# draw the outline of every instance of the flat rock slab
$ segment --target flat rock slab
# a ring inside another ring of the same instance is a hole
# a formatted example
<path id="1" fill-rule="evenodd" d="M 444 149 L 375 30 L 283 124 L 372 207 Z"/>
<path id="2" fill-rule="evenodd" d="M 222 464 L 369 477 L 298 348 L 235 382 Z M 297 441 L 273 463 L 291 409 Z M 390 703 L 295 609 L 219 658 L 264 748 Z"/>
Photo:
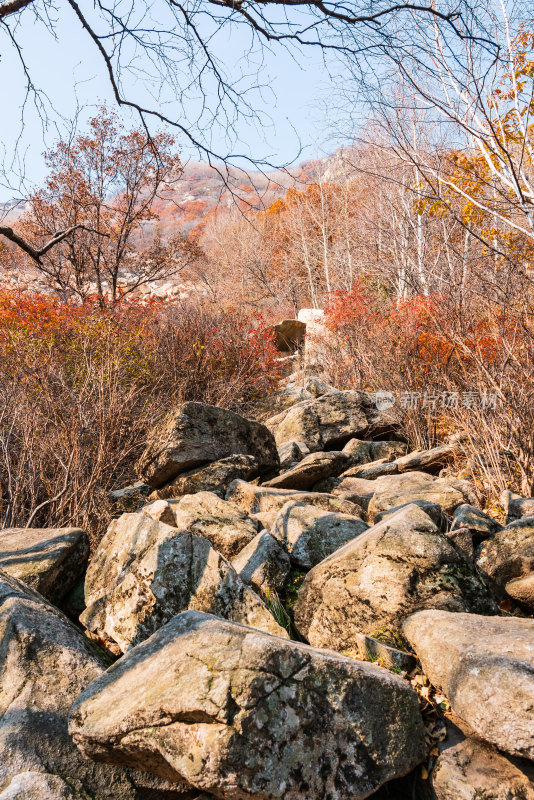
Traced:
<path id="1" fill-rule="evenodd" d="M 476 733 L 506 753 L 534 759 L 534 620 L 511 617 L 488 617 L 472 614 L 455 614 L 444 611 L 422 611 L 408 618 L 402 630 L 421 661 L 424 672 L 432 683 L 448 698 L 455 713 L 469 724 Z"/>
<path id="2" fill-rule="evenodd" d="M 424 756 L 425 748 L 422 722 L 415 693 L 404 679 L 376 666 L 272 636 L 204 614 L 189 611 L 174 618 L 147 641 L 132 650 L 89 687 L 72 707 L 69 731 L 85 756 L 98 760 L 138 766 L 169 778 L 185 781 L 217 797 L 256 800 L 355 800 L 367 797 L 385 781 L 409 772 Z"/>
<path id="3" fill-rule="evenodd" d="M 262 512 L 279 511 L 285 503 L 292 499 L 330 511 L 340 513 L 344 513 L 354 516 L 361 516 L 362 508 L 355 503 L 343 499 L 328 493 L 299 491 L 274 487 L 257 486 L 237 479 L 230 486 L 226 495 L 226 499 L 234 503 L 251 515 Z"/>
<path id="4" fill-rule="evenodd" d="M 531 611 L 534 611 L 534 572 L 529 573 L 529 574 L 508 582 L 505 586 L 506 591 L 508 595 Z"/>
<path id="5" fill-rule="evenodd" d="M 300 633 L 314 646 L 329 647 L 343 651 L 357 646 L 357 634 L 362 633 L 373 636 L 384 627 L 400 633 L 404 619 L 415 611 L 424 608 L 441 608 L 453 611 L 479 611 L 483 613 L 497 613 L 498 609 L 484 584 L 475 573 L 473 565 L 456 549 L 425 512 L 416 505 L 408 505 L 363 533 L 325 559 L 308 573 L 300 590 L 294 609 L 295 622 Z"/>
<path id="6" fill-rule="evenodd" d="M 176 614 L 187 609 L 206 611 L 286 637 L 286 631 L 278 625 L 257 594 L 239 578 L 234 568 L 215 550 L 207 539 L 153 520 L 144 514 L 125 514 L 111 524 L 91 562 L 86 576 L 85 589 L 86 609 L 79 619 L 91 632 L 116 643 L 123 652 L 147 638 Z"/>
<path id="7" fill-rule="evenodd" d="M 309 489 L 320 480 L 339 474 L 350 461 L 349 456 L 339 451 L 312 453 L 306 456 L 295 466 L 287 471 L 265 483 L 266 486 L 303 490 Z"/>
<path id="8" fill-rule="evenodd" d="M 189 470 L 181 474 L 172 481 L 161 488 L 153 491 L 150 495 L 150 499 L 172 499 L 202 491 L 210 491 L 223 498 L 230 483 L 236 479 L 249 480 L 256 478 L 259 474 L 258 464 L 255 458 L 249 455 L 234 455 L 218 460 L 204 466 Z"/>
<path id="9" fill-rule="evenodd" d="M 380 477 L 375 480 L 374 494 L 369 504 L 369 515 L 371 519 L 380 512 L 417 499 L 438 503 L 442 507 L 444 514 L 451 514 L 459 506 L 466 503 L 471 497 L 471 488 L 467 481 L 457 480 L 446 478 L 436 478 L 424 472 L 413 471 L 397 475 L 389 475 Z"/>
<path id="10" fill-rule="evenodd" d="M 368 529 L 367 524 L 360 519 L 349 515 L 326 511 L 311 505 L 290 500 L 280 510 L 271 528 L 271 533 L 289 553 L 292 563 L 303 569 L 310 569 L 339 548 Z"/>
<path id="11" fill-rule="evenodd" d="M 486 743 L 476 738 L 468 738 L 459 744 L 444 751 L 439 757 L 432 772 L 432 786 L 437 800 L 534 800 L 534 765 L 524 760 L 511 760 Z"/>
<path id="12" fill-rule="evenodd" d="M 100 800 L 138 800 L 137 784 L 133 776 L 126 771 L 88 762 L 81 755 L 68 735 L 67 719 L 70 708 L 83 689 L 104 671 L 104 659 L 81 632 L 41 596 L 22 583 L 0 572 L 0 753 L 0 797 L 4 800 L 27 800 L 34 797 L 39 800 L 84 800 L 91 797 Z"/>
<path id="13" fill-rule="evenodd" d="M 155 488 L 160 488 L 185 471 L 234 455 L 250 455 L 255 457 L 259 474 L 276 472 L 279 466 L 279 459 L 273 435 L 263 424 L 249 420 L 231 411 L 200 403 L 188 402 L 177 407 L 158 425 L 149 433 L 147 445 L 136 466 L 139 478 Z"/>
<path id="14" fill-rule="evenodd" d="M 0 569 L 11 576 L 20 580 L 54 603 L 59 602 L 83 575 L 87 564 L 89 553 L 89 542 L 86 533 L 78 528 L 42 529 L 28 528 L 4 529 L 0 534 Z"/>

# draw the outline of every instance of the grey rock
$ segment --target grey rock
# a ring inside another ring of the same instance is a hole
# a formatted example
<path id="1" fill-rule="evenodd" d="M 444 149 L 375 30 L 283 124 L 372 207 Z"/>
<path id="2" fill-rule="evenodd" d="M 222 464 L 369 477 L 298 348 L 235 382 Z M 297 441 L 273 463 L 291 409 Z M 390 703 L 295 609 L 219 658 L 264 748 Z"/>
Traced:
<path id="1" fill-rule="evenodd" d="M 125 514 L 111 524 L 91 562 L 86 576 L 85 593 L 87 607 L 81 616 L 82 623 L 91 632 L 116 643 L 123 652 L 147 638 L 176 614 L 187 609 L 207 611 L 283 636 L 287 634 L 276 622 L 256 593 L 242 582 L 233 568 L 212 546 L 206 538 L 152 520 L 144 514 Z"/>
<path id="2" fill-rule="evenodd" d="M 301 461 L 305 456 L 309 454 L 309 450 L 305 444 L 295 441 L 291 441 L 283 444 L 278 448 L 278 452 L 280 461 L 280 469 L 288 469 Z"/>
<path id="3" fill-rule="evenodd" d="M 287 471 L 263 484 L 264 486 L 294 489 L 299 490 L 308 490 L 320 480 L 340 473 L 349 461 L 349 457 L 345 454 L 338 451 L 312 453 L 306 456 L 296 465 Z"/>
<path id="4" fill-rule="evenodd" d="M 236 479 L 251 480 L 259 475 L 257 459 L 250 455 L 234 455 L 215 461 L 205 466 L 184 472 L 172 481 L 161 488 L 154 490 L 149 499 L 172 499 L 202 491 L 209 491 L 223 497 L 229 485 Z"/>
<path id="5" fill-rule="evenodd" d="M 277 540 L 266 531 L 262 531 L 246 546 L 238 554 L 231 562 L 241 580 L 250 585 L 265 597 L 269 590 L 281 591 L 288 577 L 291 567 L 291 563 L 288 553 Z"/>
<path id="6" fill-rule="evenodd" d="M 280 510 L 271 530 L 271 534 L 282 544 L 289 554 L 293 564 L 304 569 L 310 569 L 336 550 L 368 529 L 367 524 L 360 519 L 349 515 L 326 511 L 320 508 L 290 499 Z"/>
<path id="7" fill-rule="evenodd" d="M 32 528 L 3 529 L 0 533 L 0 569 L 11 576 L 20 580 L 54 603 L 58 603 L 70 590 L 84 573 L 89 555 L 89 542 L 86 533 L 79 528 L 37 529 Z"/>
<path id="8" fill-rule="evenodd" d="M 375 490 L 368 509 L 371 519 L 377 513 L 418 499 L 431 501 L 439 504 L 445 514 L 451 514 L 459 506 L 469 500 L 472 495 L 471 485 L 467 481 L 445 478 L 437 478 L 423 472 L 414 471 L 396 475 L 383 476 L 374 480 Z"/>
<path id="9" fill-rule="evenodd" d="M 473 540 L 473 534 L 469 528 L 454 528 L 447 533 L 447 537 L 457 548 L 461 550 L 469 561 L 473 561 L 475 552 Z"/>
<path id="10" fill-rule="evenodd" d="M 355 634 L 362 633 L 374 636 L 378 630 L 386 628 L 400 634 L 403 620 L 415 611 L 424 608 L 440 608 L 449 610 L 497 613 L 498 609 L 481 579 L 475 574 L 473 565 L 457 550 L 423 510 L 414 505 L 408 505 L 365 532 L 328 557 L 309 572 L 300 590 L 294 609 L 295 622 L 299 631 L 312 645 L 344 650 L 355 646 Z"/>
<path id="11" fill-rule="evenodd" d="M 507 524 L 526 516 L 534 516 L 534 497 L 525 498 L 509 491 L 505 491 L 501 496 L 501 500 L 504 506 L 507 515 L 506 520 Z"/>
<path id="12" fill-rule="evenodd" d="M 315 491 L 330 492 L 335 496 L 346 498 L 350 497 L 352 501 L 360 505 L 363 509 L 367 510 L 376 490 L 376 481 L 367 479 L 348 476 L 348 477 L 331 478 L 321 482 L 313 487 Z"/>
<path id="13" fill-rule="evenodd" d="M 174 512 L 173 507 L 169 501 L 161 499 L 152 501 L 141 508 L 140 512 L 145 514 L 155 521 L 161 522 L 176 527 L 175 515 Z"/>
<path id="14" fill-rule="evenodd" d="M 398 468 L 396 462 L 387 461 L 386 457 L 369 463 L 351 467 L 341 474 L 341 478 L 347 478 L 354 477 L 369 480 L 373 480 L 384 475 L 398 474 Z"/>
<path id="15" fill-rule="evenodd" d="M 199 492 L 192 495 L 186 495 L 176 504 L 172 504 L 174 515 L 174 524 L 179 528 L 207 538 L 216 550 L 220 552 L 226 559 L 231 560 L 247 545 L 254 539 L 258 531 L 258 524 L 250 518 L 243 510 L 233 503 L 223 500 L 213 493 L 209 492 Z"/>
<path id="16" fill-rule="evenodd" d="M 407 454 L 397 459 L 396 462 L 399 472 L 404 472 L 413 470 L 432 471 L 438 471 L 452 461 L 461 452 L 459 443 L 448 443 L 426 450 L 418 450 Z"/>
<path id="17" fill-rule="evenodd" d="M 522 518 L 511 524 L 480 545 L 476 553 L 476 564 L 499 585 L 503 586 L 510 581 L 534 570 L 534 516 Z"/>
<path id="18" fill-rule="evenodd" d="M 256 522 L 259 530 L 270 530 L 278 513 L 278 509 L 273 509 L 273 510 L 261 512 L 251 513 L 249 518 Z"/>
<path id="19" fill-rule="evenodd" d="M 259 473 L 264 474 L 276 471 L 280 465 L 273 435 L 263 424 L 249 420 L 231 411 L 199 403 L 187 402 L 177 407 L 158 425 L 149 433 L 147 446 L 137 463 L 137 471 L 140 478 L 155 488 L 160 488 L 185 471 L 234 455 L 250 455 L 255 457 Z"/>
<path id="20" fill-rule="evenodd" d="M 374 662 L 379 661 L 381 666 L 398 671 L 406 672 L 410 672 L 417 666 L 417 661 L 414 655 L 405 651 L 400 650 L 379 640 L 364 634 L 355 634 L 355 645 L 358 652 L 363 659 Z"/>
<path id="21" fill-rule="evenodd" d="M 372 396 L 364 392 L 354 391 L 335 391 L 317 398 L 299 403 L 269 419 L 265 423 L 274 434 L 279 447 L 283 442 L 294 440 L 305 442 L 311 451 L 327 450 L 346 443 L 350 438 L 357 437 L 371 430 L 378 432 L 394 429 L 397 424 L 396 416 L 390 412 L 379 412 Z"/>
<path id="22" fill-rule="evenodd" d="M 237 480 L 231 484 L 226 495 L 226 499 L 234 503 L 250 514 L 261 512 L 278 511 L 288 500 L 294 500 L 316 506 L 325 510 L 357 516 L 361 515 L 362 511 L 361 507 L 354 503 L 329 494 L 317 492 L 310 492 L 258 486 Z"/>
<path id="23" fill-rule="evenodd" d="M 134 800 L 138 797 L 135 776 L 128 772 L 87 762 L 73 744 L 68 734 L 67 720 L 70 707 L 83 689 L 103 672 L 105 667 L 103 658 L 80 631 L 42 597 L 20 581 L 0 572 L 0 753 L 0 797 L 4 800 L 37 798 L 45 800 L 84 800 L 91 797 L 100 800 Z"/>
<path id="24" fill-rule="evenodd" d="M 147 641 L 130 651 L 82 694 L 71 711 L 70 734 L 87 758 L 138 766 L 195 786 L 199 790 L 216 796 L 260 800 L 359 800 L 367 797 L 386 780 L 409 772 L 425 755 L 424 733 L 416 696 L 410 685 L 398 676 L 376 666 L 272 636 L 204 614 L 189 612 L 177 616 Z"/>
<path id="25" fill-rule="evenodd" d="M 513 760 L 498 752 L 494 747 L 476 738 L 470 737 L 453 747 L 444 750 L 438 758 L 431 775 L 432 786 L 437 800 L 534 800 L 534 766 L 525 760 Z"/>
<path id="26" fill-rule="evenodd" d="M 0 792 L 0 800 L 83 800 L 81 795 L 77 791 L 76 794 L 61 777 L 42 772 L 35 772 L 29 771 L 15 775 L 6 788 Z"/>
<path id="27" fill-rule="evenodd" d="M 534 620 L 511 617 L 485 617 L 480 615 L 439 611 L 421 611 L 408 618 L 403 627 L 404 634 L 414 649 L 430 682 L 447 697 L 454 711 L 481 737 L 512 755 L 534 759 Z"/>
<path id="28" fill-rule="evenodd" d="M 343 447 L 343 451 L 351 457 L 351 461 L 354 466 L 360 465 L 382 459 L 385 459 L 390 462 L 404 455 L 408 452 L 408 444 L 398 441 L 375 441 L 361 440 L 353 438 Z"/>
<path id="29" fill-rule="evenodd" d="M 468 504 L 463 504 L 454 511 L 452 519 L 452 529 L 459 528 L 467 528 L 472 532 L 474 539 L 478 542 L 491 536 L 501 530 L 503 526 L 484 512 L 477 508 Z"/>
<path id="30" fill-rule="evenodd" d="M 133 484 L 114 490 L 109 493 L 110 498 L 116 501 L 130 501 L 139 502 L 149 495 L 153 488 L 141 481 L 138 481 Z"/>

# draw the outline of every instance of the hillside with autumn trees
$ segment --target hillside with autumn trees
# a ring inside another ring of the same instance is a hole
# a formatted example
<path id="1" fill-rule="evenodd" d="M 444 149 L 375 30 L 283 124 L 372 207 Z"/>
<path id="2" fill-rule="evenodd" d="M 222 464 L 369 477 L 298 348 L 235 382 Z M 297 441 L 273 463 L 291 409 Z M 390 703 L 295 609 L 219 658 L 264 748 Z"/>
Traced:
<path id="1" fill-rule="evenodd" d="M 0 800 L 534 800 L 534 0 L 178 0 L 96 3 L 74 0 L 0 0 L 3 135 L 0 139 L 0 411 Z"/>
<path id="2" fill-rule="evenodd" d="M 258 391 L 258 383 L 280 379 L 283 369 L 272 353 L 267 326 L 304 308 L 325 309 L 322 377 L 334 386 L 434 398 L 405 408 L 406 435 L 415 446 L 431 446 L 453 431 L 466 438 L 464 470 L 475 478 L 481 498 L 493 504 L 505 488 L 531 494 L 534 489 L 532 273 L 533 223 L 531 175 L 533 60 L 529 59 L 533 38 L 525 27 L 510 46 L 510 61 L 494 74 L 492 93 L 476 112 L 480 129 L 460 150 L 425 140 L 424 120 L 411 119 L 414 136 L 405 138 L 406 118 L 375 116 L 368 121 L 369 134 L 325 159 L 303 165 L 292 174 L 232 173 L 228 181 L 213 167 L 180 163 L 176 138 L 165 132 L 149 138 L 139 129 L 127 130 L 115 114 L 103 108 L 90 122 L 87 133 L 57 144 L 46 156 L 50 177 L 28 198 L 13 227 L 34 250 L 4 240 L 0 252 L 4 278 L 2 313 L 4 376 L 12 388 L 4 394 L 4 419 L 12 421 L 3 450 L 7 474 L 15 474 L 28 453 L 48 466 L 27 487 L 6 485 L 2 501 L 11 524 L 19 524 L 42 503 L 42 521 L 79 519 L 72 500 L 95 446 L 95 428 L 82 411 L 86 391 L 104 431 L 111 408 L 124 391 L 139 423 L 128 425 L 128 445 L 123 444 L 123 427 L 106 444 L 103 488 L 117 480 L 117 468 L 143 438 L 141 421 L 152 407 L 161 381 L 179 398 L 207 397 L 235 408 L 252 401 Z M 73 399 L 60 405 L 67 418 L 58 429 L 52 383 Z M 92 437 L 82 455 L 73 414 Z M 490 407 L 461 405 L 463 397 L 492 398 Z M 52 247 L 46 244 L 58 229 L 73 231 Z M 175 345 L 159 360 L 168 333 Z M 52 438 L 40 436 L 49 424 L 56 432 Z M 65 430 L 61 448 L 51 442 Z M 22 275 L 31 275 L 26 292 Z"/>

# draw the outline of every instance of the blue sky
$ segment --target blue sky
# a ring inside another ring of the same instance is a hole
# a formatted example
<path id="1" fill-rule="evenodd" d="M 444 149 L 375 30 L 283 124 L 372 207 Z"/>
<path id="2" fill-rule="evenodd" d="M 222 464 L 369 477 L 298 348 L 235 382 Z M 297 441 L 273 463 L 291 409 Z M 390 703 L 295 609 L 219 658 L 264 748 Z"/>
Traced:
<path id="1" fill-rule="evenodd" d="M 38 184 L 46 174 L 41 152 L 58 137 L 62 124 L 61 117 L 67 119 L 72 117 L 78 104 L 82 106 L 82 118 L 86 118 L 103 102 L 111 103 L 111 90 L 102 64 L 93 46 L 68 7 L 64 6 L 57 27 L 57 41 L 47 35 L 31 13 L 22 14 L 17 34 L 31 75 L 36 84 L 49 98 L 54 112 L 52 124 L 45 130 L 31 102 L 26 107 L 18 151 L 25 163 L 17 165 L 8 176 L 10 185 L 0 179 L 0 200 L 5 201 L 13 197 L 19 174 L 24 174 L 27 185 Z M 278 164 L 302 160 L 324 154 L 326 145 L 321 109 L 328 94 L 328 78 L 317 51 L 301 56 L 299 65 L 284 50 L 274 55 L 267 55 L 263 75 L 268 88 L 253 100 L 271 119 L 273 124 L 248 125 L 243 122 L 238 126 L 239 144 L 236 149 L 258 159 L 266 158 Z M 0 121 L 0 137 L 4 150 L 4 163 L 9 165 L 16 142 L 21 132 L 21 116 L 25 90 L 24 77 L 15 53 L 4 37 L 1 41 L 0 79 L 3 115 Z M 228 64 L 228 52 L 235 56 L 245 44 L 238 35 L 218 46 L 226 51 L 221 53 Z M 182 137 L 179 141 L 184 158 L 198 157 Z M 225 151 L 222 134 L 215 132 L 214 149 Z M 229 72 L 237 71 L 237 66 L 229 63 Z"/>

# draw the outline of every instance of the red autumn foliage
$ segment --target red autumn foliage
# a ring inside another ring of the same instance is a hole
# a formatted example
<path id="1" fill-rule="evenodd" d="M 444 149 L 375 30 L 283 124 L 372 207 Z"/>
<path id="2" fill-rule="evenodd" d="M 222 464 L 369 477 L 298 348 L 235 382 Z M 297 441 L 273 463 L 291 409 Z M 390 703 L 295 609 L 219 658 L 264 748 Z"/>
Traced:
<path id="1" fill-rule="evenodd" d="M 281 370 L 271 338 L 260 315 L 248 317 L 234 309 L 223 310 L 174 302 L 122 300 L 102 310 L 96 298 L 79 305 L 39 295 L 15 296 L 4 292 L 0 297 L 0 416 L 3 422 L 0 431 L 0 512 L 5 526 L 25 526 L 31 517 L 33 526 L 83 525 L 95 542 L 107 526 L 112 512 L 108 491 L 134 480 L 133 464 L 143 446 L 148 429 L 177 402 L 193 400 L 246 411 L 257 398 L 277 385 Z"/>

